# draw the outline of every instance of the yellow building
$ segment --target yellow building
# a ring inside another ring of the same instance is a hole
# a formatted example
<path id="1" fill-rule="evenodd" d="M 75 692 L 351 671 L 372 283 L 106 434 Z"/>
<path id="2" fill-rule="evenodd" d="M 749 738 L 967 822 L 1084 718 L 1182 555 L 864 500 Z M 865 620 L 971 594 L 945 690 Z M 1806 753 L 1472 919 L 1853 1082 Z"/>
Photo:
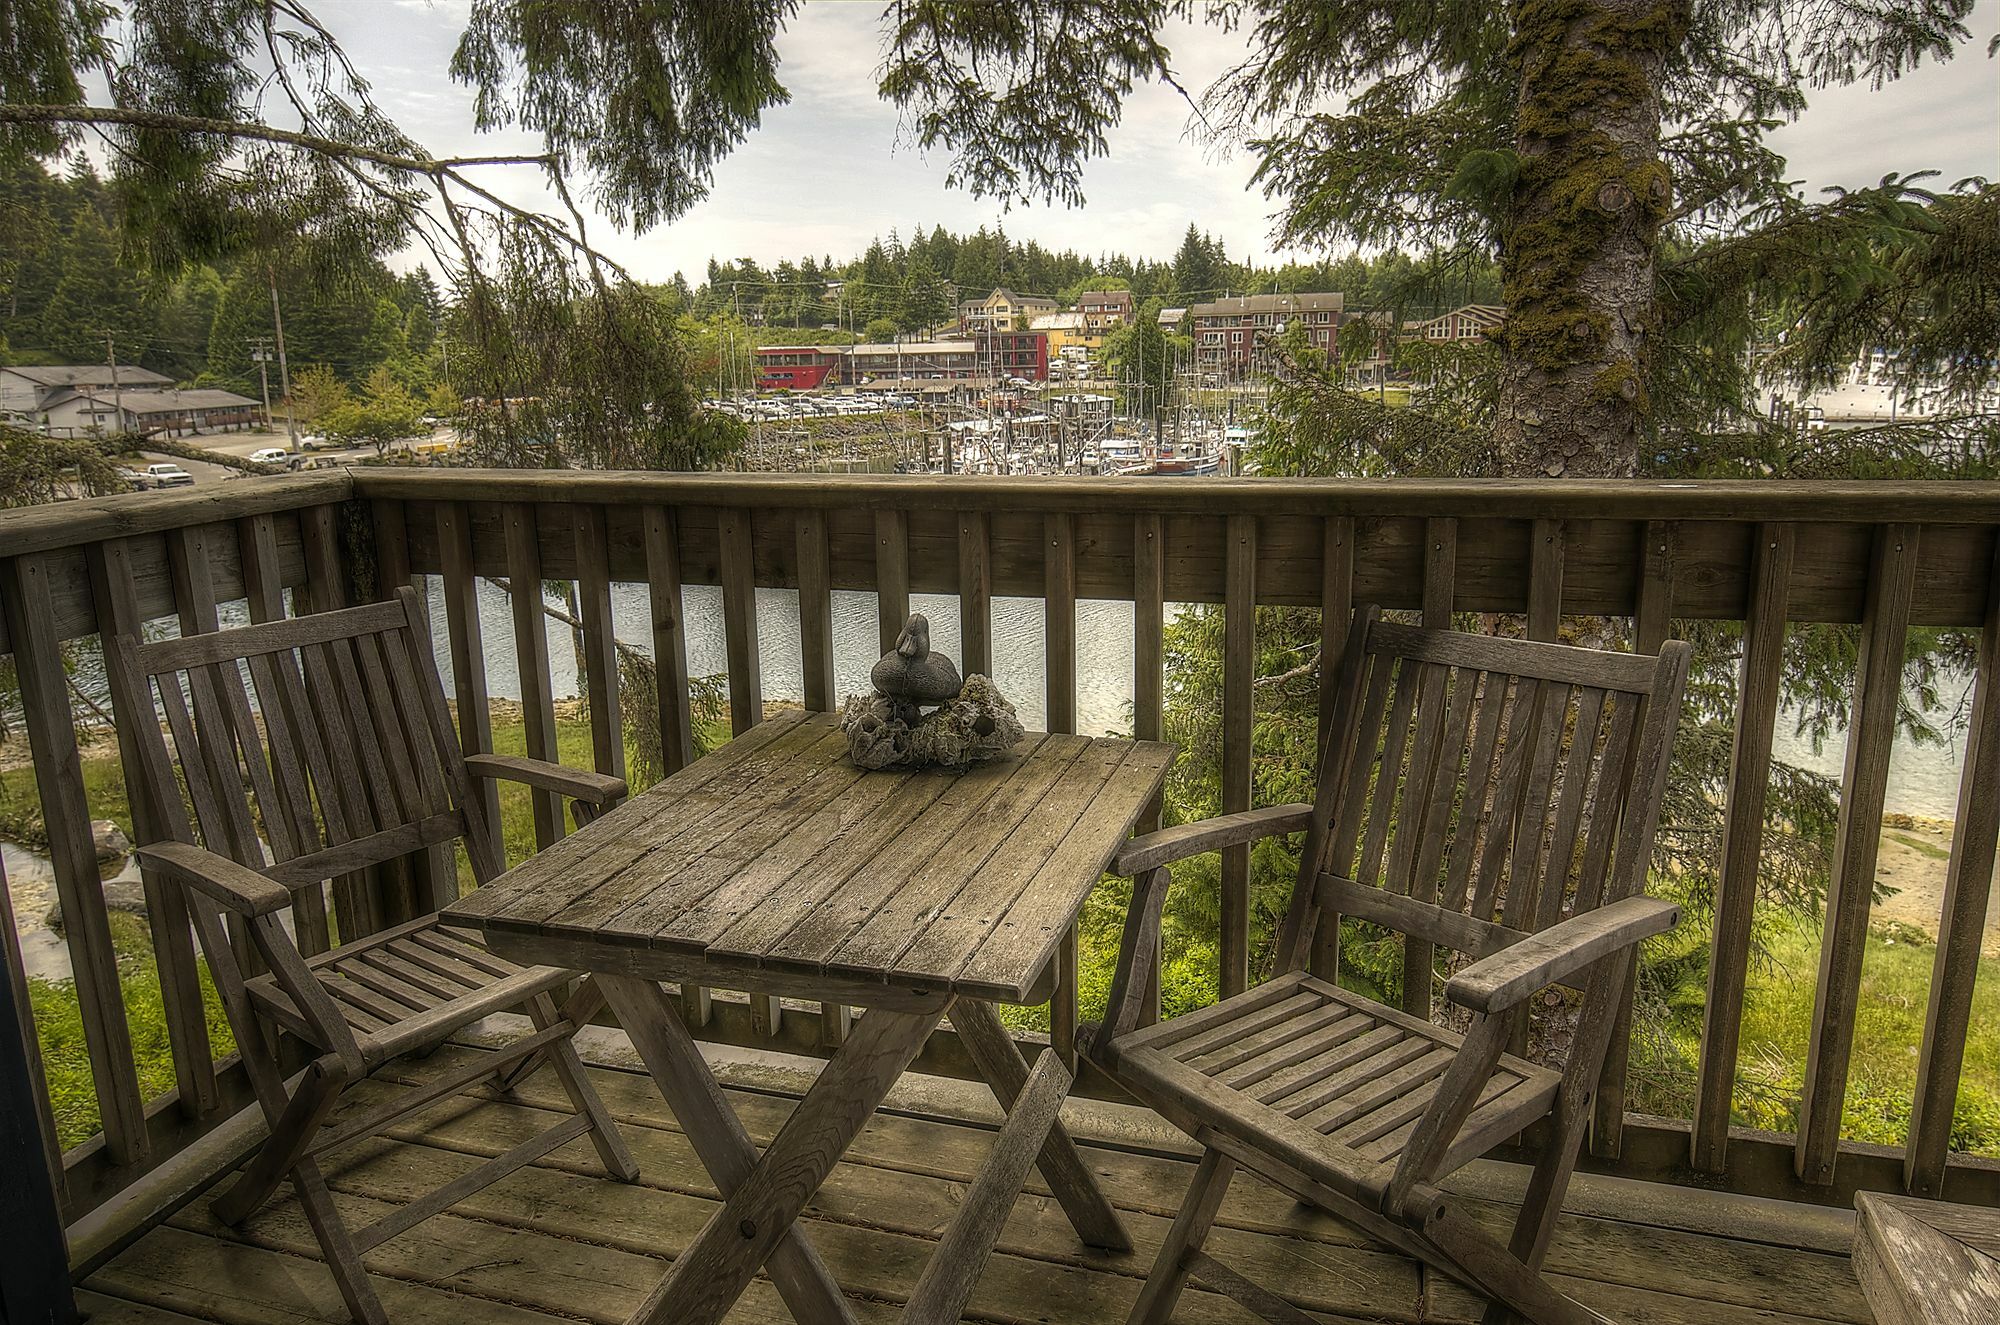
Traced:
<path id="1" fill-rule="evenodd" d="M 985 299 L 965 303 L 960 306 L 961 327 L 968 332 L 1027 330 L 1034 317 L 1057 311 L 1058 306 L 1055 300 L 1042 296 L 1017 294 L 1004 287 L 993 290 Z"/>
<path id="2" fill-rule="evenodd" d="M 1084 315 L 1078 312 L 1055 312 L 1043 314 L 1033 319 L 1030 329 L 1046 333 L 1051 360 L 1059 356 L 1066 347 L 1074 346 L 1089 350 L 1101 349 L 1102 336 L 1091 333 L 1087 327 Z"/>

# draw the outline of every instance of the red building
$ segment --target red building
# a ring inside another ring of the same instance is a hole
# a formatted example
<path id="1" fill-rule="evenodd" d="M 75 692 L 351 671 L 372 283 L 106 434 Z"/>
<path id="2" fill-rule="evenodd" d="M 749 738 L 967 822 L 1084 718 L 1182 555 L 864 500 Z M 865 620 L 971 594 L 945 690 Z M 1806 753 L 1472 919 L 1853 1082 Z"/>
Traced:
<path id="1" fill-rule="evenodd" d="M 1015 378 L 1038 382 L 1048 380 L 1048 337 L 1046 332 L 1035 330 L 981 332 L 972 338 L 979 351 L 980 366 L 995 380 Z"/>
<path id="2" fill-rule="evenodd" d="M 759 390 L 812 390 L 839 380 L 840 369 L 846 357 L 843 348 L 820 346 L 769 346 L 756 348 L 756 385 Z"/>

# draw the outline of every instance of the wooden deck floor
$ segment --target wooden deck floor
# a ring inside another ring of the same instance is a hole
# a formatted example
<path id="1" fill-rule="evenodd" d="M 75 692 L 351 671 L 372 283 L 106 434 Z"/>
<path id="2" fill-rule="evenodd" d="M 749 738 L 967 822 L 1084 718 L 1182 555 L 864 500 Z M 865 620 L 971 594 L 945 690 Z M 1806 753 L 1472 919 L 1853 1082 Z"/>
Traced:
<path id="1" fill-rule="evenodd" d="M 556 1320 L 621 1321 L 715 1208 L 715 1191 L 648 1080 L 627 1069 L 594 1067 L 599 1088 L 626 1128 L 644 1174 L 636 1186 L 605 1181 L 581 1139 L 369 1254 L 380 1294 L 398 1325 L 539 1325 Z M 1827 1211 L 1601 1179 L 1579 1178 L 1550 1261 L 1575 1296 L 1624 1325 L 1734 1325 L 1872 1321 L 1847 1262 L 1851 1217 Z M 991 1140 L 992 1107 L 962 1084 L 910 1078 L 873 1121 L 812 1207 L 810 1234 L 867 1323 L 892 1321 Z M 1106 1325 L 1122 1322 L 1188 1182 L 1193 1163 L 1182 1145 L 1132 1110 L 1076 1105 L 1078 1137 L 1133 1232 L 1138 1251 L 1116 1257 L 1085 1252 L 1043 1189 L 1022 1197 L 976 1292 L 968 1321 Z M 99 1325 L 163 1325 L 194 1320 L 250 1325 L 345 1319 L 299 1209 L 284 1194 L 240 1230 L 221 1228 L 198 1201 L 89 1278 L 84 1299 Z M 1481 1306 L 1469 1293 L 1248 1177 L 1231 1190 L 1209 1250 L 1325 1321 L 1471 1322 Z M 335 1157 L 328 1176 L 357 1225 L 545 1127 L 559 1095 L 539 1076 L 514 1097 L 448 1101 L 415 1118 L 404 1132 Z M 803 1076 L 782 1065 L 741 1064 L 725 1074 L 733 1101 L 758 1144 L 766 1144 L 794 1105 Z M 1481 1163 L 1453 1182 L 1496 1224 L 1510 1220 L 1519 1170 Z M 450 1046 L 364 1090 L 376 1102 L 459 1061 L 468 1050 Z M 1184 1298 L 1176 1321 L 1214 1325 L 1252 1320 L 1224 1297 L 1195 1290 Z M 747 1325 L 790 1320 L 772 1287 L 760 1279 L 729 1319 Z"/>

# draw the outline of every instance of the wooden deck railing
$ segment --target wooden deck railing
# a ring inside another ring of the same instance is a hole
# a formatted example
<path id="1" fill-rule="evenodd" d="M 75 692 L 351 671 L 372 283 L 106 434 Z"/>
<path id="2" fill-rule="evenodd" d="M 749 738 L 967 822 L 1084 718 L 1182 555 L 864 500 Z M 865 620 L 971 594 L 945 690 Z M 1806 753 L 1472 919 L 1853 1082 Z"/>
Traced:
<path id="1" fill-rule="evenodd" d="M 802 692 L 810 708 L 836 702 L 832 592 L 874 591 L 884 648 L 895 638 L 914 592 L 956 595 L 965 671 L 993 667 L 992 599 L 1019 595 L 1043 602 L 1047 725 L 1075 726 L 1078 598 L 1132 601 L 1136 734 L 1160 734 L 1165 604 L 1219 602 L 1226 610 L 1221 763 L 1225 809 L 1250 804 L 1255 603 L 1321 607 L 1330 659 L 1355 602 L 1373 602 L 1442 624 L 1456 611 L 1525 614 L 1531 636 L 1552 639 L 1565 615 L 1631 618 L 1638 647 L 1654 648 L 1678 617 L 1744 621 L 1746 636 L 1696 1106 L 1688 1121 L 1626 1114 L 1624 1032 L 1601 1090 L 1592 1146 L 1597 1165 L 1643 1177 L 1712 1180 L 1771 1194 L 1838 1200 L 1855 1187 L 1900 1188 L 2000 1203 L 2000 1165 L 1946 1153 L 2000 824 L 2000 708 L 1990 691 L 2000 659 L 2000 484 L 1533 482 L 879 478 L 360 469 L 0 512 L 0 649 L 14 655 L 103 1122 L 102 1134 L 60 1158 L 70 1218 L 82 1216 L 247 1101 L 237 1073 L 214 1062 L 201 1021 L 194 955 L 169 897 L 150 893 L 178 1087 L 160 1099 L 141 1098 L 97 872 L 60 648 L 68 640 L 170 617 L 186 632 L 216 629 L 219 603 L 246 598 L 253 618 L 332 606 L 426 575 L 440 576 L 457 710 L 467 752 L 491 749 L 486 654 L 515 650 L 528 753 L 553 758 L 557 731 L 539 587 L 546 578 L 578 582 L 594 756 L 601 771 L 623 773 L 610 586 L 646 585 L 666 761 L 675 767 L 692 753 L 683 586 L 720 586 L 731 710 L 738 731 L 762 717 L 756 589 L 797 589 Z M 1901 1154 L 1840 1139 L 1905 637 L 1917 625 L 1984 631 L 1909 1143 Z M 1785 628 L 1792 622 L 1860 623 L 1862 642 L 1800 1131 L 1789 1138 L 1730 1129 Z M 715 1034 L 804 1048 L 838 1037 L 844 1015 L 789 1019 L 773 1000 L 716 1000 L 690 989 L 687 1011 Z M 1228 993 L 1249 979 L 1250 899 L 1247 849 L 1223 856 L 1220 985 Z M 392 871 L 374 892 L 335 894 L 338 932 L 350 936 L 397 919 L 413 889 Z M 504 576 L 514 586 L 511 640 L 483 638 L 476 581 Z M 1059 1047 L 1075 1035 L 1075 943 L 1050 1017 Z M 562 831 L 553 805 L 536 804 L 538 844 Z M 4 939 L 10 976 L 21 977 L 10 923 Z"/>

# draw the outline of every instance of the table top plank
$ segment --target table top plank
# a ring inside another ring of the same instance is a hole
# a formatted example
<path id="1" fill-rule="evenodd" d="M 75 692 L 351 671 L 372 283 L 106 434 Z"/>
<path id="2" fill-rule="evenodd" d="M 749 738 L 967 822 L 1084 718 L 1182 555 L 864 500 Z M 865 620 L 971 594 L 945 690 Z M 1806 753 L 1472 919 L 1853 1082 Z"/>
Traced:
<path id="1" fill-rule="evenodd" d="M 504 917 L 530 926 L 577 899 L 575 883 L 582 876 L 605 882 L 668 834 L 691 807 L 721 803 L 821 737 L 803 724 L 804 714 L 778 716 L 673 774 L 653 790 L 672 788 L 674 795 L 645 794 L 527 859 L 506 873 L 504 886 L 478 889 L 455 904 L 453 913 L 475 923 Z"/>
<path id="2" fill-rule="evenodd" d="M 1882 1325 L 1972 1325 L 2000 1319 L 2000 1211 L 1880 1193 L 1861 1193 L 1856 1196 L 1857 1224 L 1853 1264 L 1864 1294 Z"/>
<path id="3" fill-rule="evenodd" d="M 963 991 L 1021 1002 L 1036 988 L 1057 936 L 1073 921 L 1104 866 L 1161 784 L 1175 751 L 1165 744 L 1035 733 L 1010 755 L 965 771 L 863 771 L 850 764 L 834 714 L 781 713 L 448 909 L 450 920 L 484 928 L 517 955 L 533 958 L 540 945 L 566 965 L 643 974 L 651 965 L 727 987 L 731 973 L 813 998 L 817 987 L 881 987 L 885 997 Z"/>
<path id="4" fill-rule="evenodd" d="M 967 958 L 981 945 L 997 922 L 1082 818 L 1083 811 L 1129 752 L 1132 742 L 1093 740 L 1037 806 L 1037 811 L 988 858 L 978 876 L 978 887 L 965 889 L 913 938 L 905 951 L 888 965 L 893 979 L 950 985 Z M 1114 850 L 1122 837 L 1106 839 Z M 1025 973 L 1030 983 L 1039 970 Z"/>
<path id="5" fill-rule="evenodd" d="M 972 840 L 967 823 L 1010 785 L 1034 779 L 1049 761 L 1034 758 L 1044 748 L 1066 744 L 1061 736 L 1039 736 L 1018 760 L 989 763 L 958 777 L 951 788 L 905 828 L 881 853 L 816 904 L 800 909 L 796 920 L 784 933 L 749 953 L 762 961 L 810 970 L 824 969 L 827 957 L 920 871 L 950 852 L 956 834 L 960 846 Z M 1003 837 L 1019 825 L 1019 813 L 1001 823 L 983 825 L 996 837 Z"/>
<path id="6" fill-rule="evenodd" d="M 825 969 L 855 975 L 886 970 L 974 879 L 1029 815 L 1033 815 L 1064 773 L 1091 744 L 1087 739 L 1071 735 L 1053 735 L 1031 754 L 1021 770 L 980 807 L 946 849 L 919 867 L 884 900 L 867 920 L 826 955 Z"/>
<path id="7" fill-rule="evenodd" d="M 836 733 L 822 733 L 805 748 L 717 805 L 700 798 L 697 819 L 676 831 L 670 827 L 646 833 L 648 848 L 607 882 L 539 922 L 549 930 L 629 936 L 629 941 L 640 942 L 667 915 L 676 914 L 741 869 L 797 816 L 809 813 L 825 799 L 836 799 L 854 787 L 857 771 L 832 756 L 845 746 Z"/>
<path id="8" fill-rule="evenodd" d="M 655 946 L 705 950 L 713 956 L 758 960 L 765 949 L 856 873 L 874 873 L 882 856 L 913 821 L 919 820 L 942 800 L 961 794 L 961 778 L 943 769 L 864 777 L 853 795 L 812 821 L 799 825 L 782 846 L 753 862 L 723 891 L 654 931 Z M 878 798 L 871 793 L 885 785 L 890 790 Z"/>
<path id="9" fill-rule="evenodd" d="M 1160 786 L 1175 753 L 1171 746 L 1153 743 L 1131 743 L 1128 753 L 1078 817 L 1095 830 L 1070 832 L 984 940 L 969 954 L 954 978 L 959 989 L 989 989 L 1004 996 L 1021 987 L 1016 972 L 1038 970 L 1051 959 L 1060 940 L 1075 921 L 1085 897 Z M 1076 879 L 1089 880 L 1080 893 L 1075 891 Z"/>

